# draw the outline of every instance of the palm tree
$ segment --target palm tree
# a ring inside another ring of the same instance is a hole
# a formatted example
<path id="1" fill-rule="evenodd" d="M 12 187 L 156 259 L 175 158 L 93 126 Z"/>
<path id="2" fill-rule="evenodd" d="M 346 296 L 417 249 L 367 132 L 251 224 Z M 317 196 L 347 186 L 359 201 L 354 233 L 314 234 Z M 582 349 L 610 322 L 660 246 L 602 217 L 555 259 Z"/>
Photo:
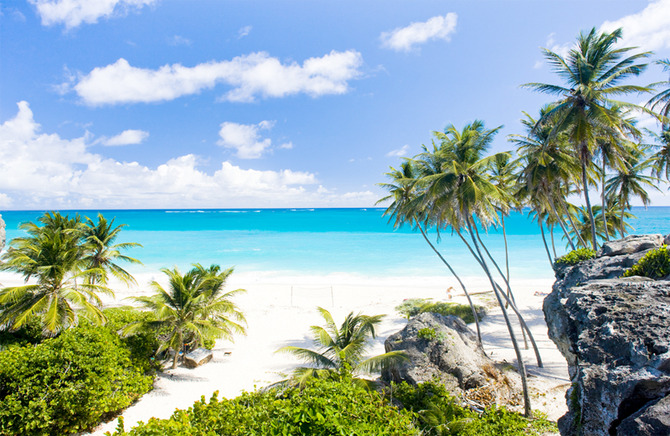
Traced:
<path id="1" fill-rule="evenodd" d="M 335 323 L 331 314 L 319 306 L 318 310 L 325 321 L 325 327 L 317 326 L 311 326 L 313 340 L 318 349 L 314 350 L 293 346 L 282 347 L 276 352 L 292 354 L 312 366 L 297 368 L 293 374 L 293 381 L 302 386 L 309 378 L 337 378 L 344 375 L 377 372 L 386 367 L 397 364 L 408 359 L 403 351 L 394 351 L 371 357 L 366 358 L 365 353 L 369 347 L 369 339 L 376 336 L 375 327 L 381 322 L 384 315 L 371 316 L 360 314 L 349 313 L 339 328 Z M 354 379 L 368 388 L 374 385 L 371 381 L 362 379 Z"/>
<path id="2" fill-rule="evenodd" d="M 620 231 L 622 239 L 625 235 L 625 221 L 624 212 L 631 208 L 630 200 L 634 197 L 638 197 L 642 202 L 645 207 L 651 203 L 645 187 L 653 188 L 658 190 L 656 184 L 659 180 L 645 174 L 650 167 L 652 162 L 651 160 L 642 160 L 644 156 L 644 150 L 639 150 L 628 159 L 624 168 L 608 179 L 606 188 L 608 196 L 614 201 L 616 201 L 621 214 L 620 217 Z"/>
<path id="3" fill-rule="evenodd" d="M 552 136 L 564 132 L 573 144 L 574 150 L 581 164 L 581 187 L 584 197 L 591 227 L 596 228 L 588 191 L 589 187 L 588 170 L 594 154 L 596 136 L 604 134 L 608 136 L 625 136 L 627 132 L 620 129 L 627 127 L 621 120 L 621 114 L 618 108 L 630 108 L 643 109 L 638 106 L 612 99 L 617 96 L 650 91 L 647 87 L 619 84 L 624 80 L 642 73 L 647 65 L 637 62 L 649 56 L 651 52 L 646 52 L 628 55 L 633 48 L 615 48 L 615 45 L 622 35 L 622 30 L 618 29 L 610 33 L 598 33 L 594 27 L 589 33 L 580 33 L 575 47 L 564 57 L 548 49 L 543 49 L 545 57 L 559 76 L 565 80 L 566 86 L 537 83 L 528 83 L 522 86 L 541 92 L 562 97 L 540 121 L 552 120 L 554 127 Z M 597 246 L 593 230 L 591 242 L 594 251 Z"/>
<path id="4" fill-rule="evenodd" d="M 657 82 L 649 86 L 656 86 L 663 85 L 667 87 L 651 98 L 647 104 L 654 110 L 659 106 L 659 113 L 663 118 L 664 131 L 665 129 L 666 131 L 669 124 L 670 110 L 670 81 Z M 670 71 L 670 59 L 665 59 L 655 62 L 663 67 L 664 71 Z"/>
<path id="5" fill-rule="evenodd" d="M 166 289 L 154 280 L 151 285 L 155 292 L 152 296 L 134 297 L 134 301 L 155 314 L 155 320 L 138 322 L 130 324 L 123 329 L 123 335 L 129 335 L 149 329 L 161 329 L 169 332 L 156 352 L 158 353 L 170 348 L 174 353 L 172 368 L 176 368 L 180 352 L 186 352 L 187 348 L 195 348 L 203 344 L 207 340 L 222 338 L 232 340 L 233 333 L 245 333 L 243 314 L 230 298 L 235 295 L 245 291 L 241 289 L 226 293 L 221 293 L 226 278 L 232 273 L 232 269 L 221 272 L 217 265 L 206 269 L 196 264 L 193 269 L 182 275 L 176 267 L 172 269 L 160 269 L 168 278 L 168 288 Z"/>
<path id="6" fill-rule="evenodd" d="M 83 260 L 80 242 L 81 232 L 79 217 L 69 218 L 58 213 L 47 213 L 39 219 L 43 226 L 30 222 L 22 224 L 21 228 L 28 233 L 27 237 L 13 239 L 11 248 L 1 257 L 4 263 L 0 265 L 0 269 L 22 274 L 27 284 L 32 278 L 37 283 L 1 289 L 0 294 L 0 303 L 3 307 L 0 323 L 14 329 L 21 327 L 33 316 L 39 316 L 45 333 L 52 336 L 78 322 L 77 311 L 84 311 L 94 322 L 103 323 L 105 318 L 100 309 L 101 301 L 97 294 L 100 292 L 113 295 L 112 290 L 102 285 L 92 283 L 87 279 L 102 272 L 99 268 L 90 267 Z"/>
<path id="7" fill-rule="evenodd" d="M 122 251 L 132 247 L 142 247 L 137 243 L 129 242 L 114 244 L 120 232 L 126 225 L 124 224 L 114 227 L 114 219 L 108 221 L 99 213 L 97 223 L 87 217 L 82 237 L 85 251 L 84 262 L 91 268 L 96 268 L 102 271 L 102 273 L 89 278 L 91 284 L 100 283 L 107 284 L 107 273 L 111 273 L 112 276 L 129 285 L 137 283 L 132 275 L 115 263 L 119 260 L 135 264 L 142 264 L 137 259 L 121 254 Z"/>
<path id="8" fill-rule="evenodd" d="M 652 134 L 660 144 L 658 147 L 658 151 L 652 155 L 650 159 L 652 164 L 652 175 L 659 178 L 663 177 L 668 181 L 670 181 L 670 128 L 662 131 L 660 135 L 652 133 Z"/>

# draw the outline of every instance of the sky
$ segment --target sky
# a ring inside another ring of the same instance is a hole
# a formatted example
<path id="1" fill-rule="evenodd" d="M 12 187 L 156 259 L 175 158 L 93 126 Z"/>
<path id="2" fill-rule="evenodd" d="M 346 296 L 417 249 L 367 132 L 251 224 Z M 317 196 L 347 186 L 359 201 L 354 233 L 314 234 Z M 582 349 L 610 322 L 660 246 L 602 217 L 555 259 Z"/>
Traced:
<path id="1" fill-rule="evenodd" d="M 452 124 L 458 128 L 480 118 L 489 129 L 502 125 L 490 152 L 513 150 L 507 135 L 522 133 L 522 110 L 534 115 L 551 98 L 519 86 L 529 82 L 562 83 L 542 57 L 541 47 L 565 54 L 581 31 L 624 29 L 623 45 L 654 52 L 650 60 L 670 58 L 670 0 L 543 0 L 482 1 L 314 0 L 7 0 L 0 2 L 0 210 L 43 209 L 370 207 L 386 193 L 377 185 L 386 181 L 384 173 L 431 143 L 432 133 Z M 653 64 L 635 82 L 643 85 L 669 79 L 660 66 Z M 666 187 L 652 194 L 653 205 L 670 205 Z M 640 126 L 659 130 L 651 118 L 641 117 Z M 627 100 L 643 104 L 651 96 L 634 94 Z"/>

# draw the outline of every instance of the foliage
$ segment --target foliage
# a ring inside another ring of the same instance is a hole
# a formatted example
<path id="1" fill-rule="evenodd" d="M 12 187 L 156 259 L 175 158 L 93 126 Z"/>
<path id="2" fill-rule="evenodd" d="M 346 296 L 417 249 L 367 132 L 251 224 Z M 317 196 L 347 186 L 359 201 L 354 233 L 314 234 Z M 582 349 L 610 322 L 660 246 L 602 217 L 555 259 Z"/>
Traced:
<path id="1" fill-rule="evenodd" d="M 391 388 L 386 392 L 387 397 L 391 397 L 400 402 L 405 409 L 414 413 L 419 427 L 423 435 L 495 436 L 540 435 L 548 431 L 556 431 L 556 425 L 544 419 L 527 419 L 518 414 L 502 408 L 490 408 L 479 414 L 459 405 L 440 383 L 426 382 L 415 387 L 403 382 L 399 384 L 392 384 Z"/>
<path id="2" fill-rule="evenodd" d="M 560 257 L 555 260 L 555 266 L 570 266 L 575 265 L 581 262 L 586 260 L 595 258 L 596 252 L 589 248 L 579 248 L 571 251 L 565 255 Z"/>
<path id="3" fill-rule="evenodd" d="M 400 305 L 396 306 L 395 310 L 402 315 L 409 319 L 421 313 L 428 312 L 437 313 L 445 316 L 450 315 L 460 317 L 465 323 L 469 324 L 474 322 L 474 318 L 470 306 L 447 302 L 433 302 L 429 299 L 415 298 L 417 299 L 406 299 Z M 485 308 L 477 305 L 475 309 L 480 321 L 485 316 Z"/>
<path id="4" fill-rule="evenodd" d="M 403 436 L 420 434 L 412 422 L 412 416 L 409 412 L 397 409 L 375 391 L 368 391 L 349 381 L 340 381 L 312 379 L 306 382 L 303 388 L 289 388 L 282 391 L 270 390 L 263 392 L 245 393 L 232 400 L 218 399 L 216 392 L 207 403 L 204 397 L 187 410 L 178 410 L 167 420 L 150 419 L 146 424 L 141 423 L 128 432 L 117 430 L 112 436 L 207 436 L 216 434 L 232 436 L 315 435 L 394 435 Z"/>
<path id="5" fill-rule="evenodd" d="M 649 252 L 630 268 L 624 272 L 623 277 L 639 276 L 648 277 L 654 279 L 661 279 L 669 275 L 670 275 L 670 249 L 665 245 L 660 247 Z"/>
<path id="6" fill-rule="evenodd" d="M 426 327 L 427 328 L 420 329 L 417 333 L 417 337 L 420 339 L 424 339 L 430 341 L 434 340 L 437 336 L 437 335 L 436 331 L 432 328 Z"/>
<path id="7" fill-rule="evenodd" d="M 92 428 L 103 419 L 128 406 L 152 387 L 152 376 L 145 374 L 147 365 L 136 365 L 139 357 L 126 347 L 118 336 L 108 329 L 83 322 L 77 327 L 64 331 L 56 338 L 47 339 L 35 346 L 12 346 L 0 353 L 0 435 L 44 435 L 67 434 Z"/>
<path id="8" fill-rule="evenodd" d="M 160 346 L 159 337 L 168 333 L 166 330 L 154 329 L 147 329 L 134 335 L 125 337 L 121 337 L 121 344 L 129 350 L 131 359 L 134 366 L 140 369 L 145 373 L 149 373 L 161 369 L 160 363 L 155 357 Z M 110 308 L 103 311 L 107 319 L 104 328 L 118 335 L 127 324 L 137 322 L 149 322 L 155 320 L 153 313 L 141 311 L 131 307 L 120 307 L 118 308 Z"/>
<path id="9" fill-rule="evenodd" d="M 245 329 L 242 324 L 245 320 L 243 314 L 230 298 L 246 290 L 241 289 L 225 292 L 223 290 L 227 279 L 233 272 L 232 268 L 221 271 L 219 265 L 212 265 L 208 269 L 196 264 L 191 270 L 182 275 L 177 268 L 161 270 L 168 276 L 169 286 L 167 290 L 154 280 L 151 285 L 156 293 L 152 296 L 135 297 L 136 301 L 153 314 L 153 318 L 133 322 L 123 327 L 123 334 L 127 336 L 158 329 L 162 329 L 169 333 L 163 335 L 158 352 L 169 349 L 174 350 L 173 369 L 177 366 L 180 351 L 184 352 L 222 337 L 231 340 L 234 333 L 244 333 Z"/>
<path id="10" fill-rule="evenodd" d="M 384 315 L 371 316 L 360 314 L 349 313 L 339 328 L 335 323 L 330 312 L 320 307 L 318 309 L 326 323 L 325 327 L 317 326 L 311 326 L 314 344 L 319 348 L 314 350 L 293 346 L 282 347 L 276 352 L 289 353 L 312 365 L 308 367 L 299 367 L 294 371 L 292 379 L 287 382 L 302 385 L 311 378 L 317 378 L 336 379 L 342 375 L 346 375 L 376 372 L 384 368 L 408 359 L 403 351 L 393 351 L 376 356 L 366 358 L 365 353 L 370 346 L 369 339 L 376 337 L 375 328 L 381 321 Z M 355 379 L 358 384 L 372 388 L 374 383 L 363 379 Z"/>

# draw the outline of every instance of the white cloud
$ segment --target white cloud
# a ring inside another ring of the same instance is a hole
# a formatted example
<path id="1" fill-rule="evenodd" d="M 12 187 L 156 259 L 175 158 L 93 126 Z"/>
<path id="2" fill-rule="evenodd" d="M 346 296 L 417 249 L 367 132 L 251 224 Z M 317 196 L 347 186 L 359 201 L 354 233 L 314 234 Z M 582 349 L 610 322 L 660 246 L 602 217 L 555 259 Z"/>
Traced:
<path id="1" fill-rule="evenodd" d="M 173 35 L 173 36 L 167 39 L 169 45 L 176 46 L 190 46 L 193 42 L 189 39 L 179 35 Z"/>
<path id="2" fill-rule="evenodd" d="M 670 48 L 670 0 L 658 0 L 649 3 L 643 10 L 635 14 L 629 15 L 615 21 L 607 21 L 602 24 L 600 30 L 610 32 L 618 28 L 623 28 L 623 37 L 621 43 L 622 46 L 630 46 L 639 47 L 644 50 L 656 50 Z"/>
<path id="3" fill-rule="evenodd" d="M 84 23 L 92 24 L 97 22 L 99 18 L 107 18 L 113 16 L 123 15 L 130 9 L 139 9 L 145 6 L 155 4 L 159 0 L 29 0 L 29 2 L 35 6 L 40 17 L 43 25 L 47 26 L 59 24 L 63 24 L 68 29 L 74 28 Z"/>
<path id="4" fill-rule="evenodd" d="M 451 35 L 455 32 L 457 23 L 457 14 L 453 13 L 449 13 L 444 16 L 439 16 L 433 17 L 424 22 L 415 22 L 406 27 L 401 28 L 397 28 L 390 32 L 383 32 L 380 37 L 383 47 L 399 51 L 409 51 L 416 45 L 425 43 L 431 40 L 440 40 L 450 41 Z"/>
<path id="5" fill-rule="evenodd" d="M 263 52 L 236 57 L 229 61 L 209 62 L 186 68 L 179 64 L 165 65 L 155 70 L 133 67 L 123 58 L 112 64 L 94 69 L 88 74 L 83 76 L 73 88 L 86 104 L 95 105 L 168 101 L 179 97 L 198 93 L 205 89 L 210 89 L 221 82 L 233 87 L 222 99 L 230 101 L 251 102 L 256 96 L 269 97 L 281 97 L 302 93 L 315 97 L 328 94 L 343 94 L 349 90 L 348 81 L 360 77 L 361 53 L 352 50 L 344 52 L 332 51 L 324 56 L 305 60 L 302 65 L 295 63 L 285 64 Z"/>
<path id="6" fill-rule="evenodd" d="M 349 193 L 339 194 L 319 192 L 317 176 L 309 172 L 286 169 L 277 171 L 245 169 L 225 161 L 211 175 L 200 169 L 198 157 L 190 154 L 171 159 L 155 168 L 151 168 L 136 162 L 121 162 L 88 151 L 89 136 L 72 139 L 65 139 L 56 134 L 41 133 L 27 102 L 20 102 L 18 115 L 0 125 L 0 205 L 24 209 L 101 208 L 145 208 L 252 207 L 262 205 L 266 207 L 365 206 L 375 203 L 374 195 L 364 193 Z"/>
<path id="7" fill-rule="evenodd" d="M 240 39 L 246 36 L 251 32 L 252 28 L 253 27 L 249 25 L 241 28 L 238 32 L 238 39 Z"/>
<path id="8" fill-rule="evenodd" d="M 405 145 L 399 149 L 393 150 L 387 153 L 386 156 L 389 157 L 405 157 L 410 147 L 407 143 L 406 145 Z"/>
<path id="9" fill-rule="evenodd" d="M 226 122 L 222 123 L 219 133 L 220 139 L 217 143 L 227 148 L 235 149 L 237 157 L 245 159 L 253 159 L 260 158 L 264 152 L 271 147 L 272 143 L 270 138 L 261 139 L 260 130 L 270 130 L 274 125 L 274 121 L 261 121 L 260 123 L 248 125 L 231 122 Z"/>
<path id="10" fill-rule="evenodd" d="M 97 141 L 103 145 L 108 146 L 121 146 L 139 144 L 149 137 L 149 133 L 145 131 L 139 130 L 129 129 L 131 130 L 126 130 L 119 134 L 110 138 L 105 137 L 101 138 Z"/>

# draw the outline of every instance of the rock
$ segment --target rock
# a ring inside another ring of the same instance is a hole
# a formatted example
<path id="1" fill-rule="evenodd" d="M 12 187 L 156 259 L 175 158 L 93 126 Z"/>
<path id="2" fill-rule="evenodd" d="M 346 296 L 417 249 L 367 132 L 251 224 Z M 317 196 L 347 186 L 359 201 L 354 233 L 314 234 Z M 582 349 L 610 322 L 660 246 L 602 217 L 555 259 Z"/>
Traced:
<path id="1" fill-rule="evenodd" d="M 404 350 L 410 359 L 398 367 L 382 372 L 382 379 L 387 382 L 398 382 L 405 381 L 411 384 L 416 384 L 428 381 L 436 381 L 445 385 L 448 391 L 485 406 L 495 403 L 502 404 L 519 404 L 519 385 L 518 374 L 512 371 L 502 372 L 486 354 L 478 343 L 476 335 L 460 318 L 432 313 L 422 313 L 409 321 L 403 330 L 387 338 L 385 345 L 386 351 Z M 424 336 L 426 331 L 434 333 L 432 340 Z"/>
<path id="2" fill-rule="evenodd" d="M 0 215 L 0 252 L 1 254 L 5 245 L 6 237 L 5 228 L 5 224 L 2 218 L 2 215 Z"/>
<path id="3" fill-rule="evenodd" d="M 598 257 L 607 256 L 616 256 L 624 254 L 629 254 L 656 248 L 660 247 L 664 242 L 664 237 L 659 234 L 652 234 L 650 235 L 631 235 L 619 240 L 605 242 L 598 253 Z"/>
<path id="4" fill-rule="evenodd" d="M 664 245 L 670 245 L 670 234 L 669 234 L 665 236 L 663 242 Z"/>
<path id="5" fill-rule="evenodd" d="M 559 420 L 559 429 L 563 435 L 607 436 L 612 435 L 670 435 L 667 410 L 669 406 L 670 384 L 670 282 L 639 277 L 620 278 L 624 271 L 651 248 L 638 237 L 629 241 L 633 248 L 613 245 L 609 248 L 625 254 L 601 256 L 566 269 L 556 282 L 543 307 L 550 337 L 567 360 L 572 384 L 566 395 L 569 412 Z M 647 240 L 658 241 L 659 237 L 653 236 Z"/>
<path id="6" fill-rule="evenodd" d="M 204 364 L 208 362 L 212 359 L 213 355 L 212 351 L 205 348 L 198 348 L 185 355 L 183 361 L 185 366 L 189 368 L 195 368 Z"/>

